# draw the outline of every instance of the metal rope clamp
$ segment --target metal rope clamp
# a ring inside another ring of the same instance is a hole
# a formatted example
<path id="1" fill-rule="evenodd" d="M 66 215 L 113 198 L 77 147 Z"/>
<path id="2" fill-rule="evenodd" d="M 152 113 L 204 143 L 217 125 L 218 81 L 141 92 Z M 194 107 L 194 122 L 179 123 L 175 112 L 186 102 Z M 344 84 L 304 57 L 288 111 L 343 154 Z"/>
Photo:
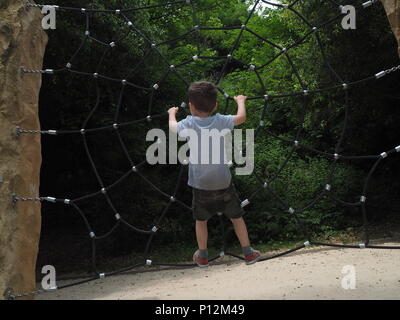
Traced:
<path id="1" fill-rule="evenodd" d="M 6 300 L 15 300 L 15 296 L 13 290 L 11 288 L 7 288 L 4 293 L 3 296 L 5 299 Z"/>
<path id="2" fill-rule="evenodd" d="M 245 200 L 241 203 L 241 207 L 243 208 L 251 203 L 250 202 L 247 198 L 246 200 Z"/>
<path id="3" fill-rule="evenodd" d="M 56 286 L 52 287 L 50 287 L 44 290 L 49 291 L 54 291 L 58 290 L 58 287 Z"/>

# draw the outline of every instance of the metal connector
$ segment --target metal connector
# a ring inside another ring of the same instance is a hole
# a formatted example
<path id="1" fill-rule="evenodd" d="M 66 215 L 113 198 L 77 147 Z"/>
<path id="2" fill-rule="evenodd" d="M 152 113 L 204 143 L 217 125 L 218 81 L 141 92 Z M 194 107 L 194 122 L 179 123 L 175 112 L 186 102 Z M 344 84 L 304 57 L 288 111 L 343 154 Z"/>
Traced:
<path id="1" fill-rule="evenodd" d="M 250 202 L 247 198 L 246 200 L 245 200 L 241 203 L 241 207 L 243 208 L 251 203 Z"/>
<path id="2" fill-rule="evenodd" d="M 50 287 L 46 289 L 43 290 L 47 291 L 54 291 L 58 290 L 58 287 L 56 286 L 52 287 Z"/>
<path id="3" fill-rule="evenodd" d="M 386 75 L 386 71 L 382 71 L 380 72 L 376 74 L 375 73 L 375 78 L 378 79 L 379 79 L 385 76 Z"/>
<path id="4" fill-rule="evenodd" d="M 364 9 L 368 7 L 377 2 L 379 1 L 377 0 L 370 0 L 368 1 L 363 3 L 362 6 Z"/>

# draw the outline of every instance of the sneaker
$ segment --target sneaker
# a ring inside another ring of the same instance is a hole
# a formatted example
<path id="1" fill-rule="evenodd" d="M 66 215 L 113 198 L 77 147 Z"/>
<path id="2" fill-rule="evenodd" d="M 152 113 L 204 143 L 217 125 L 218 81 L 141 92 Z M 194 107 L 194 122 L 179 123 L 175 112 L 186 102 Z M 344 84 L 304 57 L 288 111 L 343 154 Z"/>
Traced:
<path id="1" fill-rule="evenodd" d="M 249 255 L 245 256 L 245 260 L 247 265 L 250 265 L 255 263 L 259 261 L 261 257 L 261 255 L 260 251 L 256 250 L 252 250 L 254 251 Z"/>
<path id="2" fill-rule="evenodd" d="M 204 258 L 202 258 L 199 256 L 200 252 L 200 250 L 198 250 L 194 253 L 193 258 L 193 260 L 199 267 L 204 268 L 202 267 L 207 267 L 209 266 L 208 261 L 208 257 Z"/>

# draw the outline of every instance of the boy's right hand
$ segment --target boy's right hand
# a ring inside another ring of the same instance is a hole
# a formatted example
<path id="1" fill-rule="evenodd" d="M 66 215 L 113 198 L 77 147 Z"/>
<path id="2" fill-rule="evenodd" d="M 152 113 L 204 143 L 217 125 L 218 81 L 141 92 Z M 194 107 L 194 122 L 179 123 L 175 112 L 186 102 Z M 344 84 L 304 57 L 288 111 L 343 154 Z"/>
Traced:
<path id="1" fill-rule="evenodd" d="M 170 114 L 175 114 L 179 111 L 179 107 L 173 107 L 169 109 L 168 112 Z"/>
<path id="2" fill-rule="evenodd" d="M 235 96 L 234 99 L 237 104 L 246 102 L 247 98 L 247 96 L 241 95 L 237 96 Z"/>

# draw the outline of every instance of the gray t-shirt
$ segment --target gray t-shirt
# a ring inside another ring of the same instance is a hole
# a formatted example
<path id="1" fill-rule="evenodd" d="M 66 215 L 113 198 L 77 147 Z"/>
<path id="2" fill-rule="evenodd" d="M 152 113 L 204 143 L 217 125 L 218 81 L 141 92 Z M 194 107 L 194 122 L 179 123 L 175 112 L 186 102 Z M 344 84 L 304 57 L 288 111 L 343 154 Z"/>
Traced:
<path id="1" fill-rule="evenodd" d="M 224 135 L 230 132 L 234 129 L 234 117 L 231 115 L 223 115 L 219 114 L 205 118 L 190 116 L 178 123 L 177 131 L 180 136 L 188 137 L 190 151 L 189 174 L 188 185 L 194 188 L 204 190 L 220 190 L 228 188 L 231 182 L 231 174 L 229 169 L 228 160 L 225 154 L 225 142 Z M 191 134 L 188 135 L 189 130 Z"/>

